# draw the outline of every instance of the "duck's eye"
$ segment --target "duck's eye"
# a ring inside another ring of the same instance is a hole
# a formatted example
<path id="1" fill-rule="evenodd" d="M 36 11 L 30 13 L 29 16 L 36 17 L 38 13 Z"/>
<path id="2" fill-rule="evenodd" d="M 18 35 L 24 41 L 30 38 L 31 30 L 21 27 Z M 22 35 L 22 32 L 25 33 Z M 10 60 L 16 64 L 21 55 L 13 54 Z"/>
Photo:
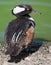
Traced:
<path id="1" fill-rule="evenodd" d="M 27 10 L 29 10 L 28 7 Z"/>

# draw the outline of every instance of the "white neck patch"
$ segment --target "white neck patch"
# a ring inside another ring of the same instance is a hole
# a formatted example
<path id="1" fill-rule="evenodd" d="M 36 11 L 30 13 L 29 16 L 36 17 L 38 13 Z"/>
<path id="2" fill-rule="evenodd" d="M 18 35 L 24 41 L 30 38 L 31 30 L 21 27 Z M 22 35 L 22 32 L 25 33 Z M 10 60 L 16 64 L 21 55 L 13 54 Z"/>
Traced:
<path id="1" fill-rule="evenodd" d="M 32 21 L 36 21 L 31 17 L 27 18 Z M 35 25 L 33 24 L 35 23 L 31 22 L 33 26 Z"/>
<path id="2" fill-rule="evenodd" d="M 25 11 L 25 8 L 17 7 L 13 9 L 13 13 L 15 14 Z"/>
<path id="3" fill-rule="evenodd" d="M 28 19 L 33 21 L 35 20 L 31 17 L 28 18 Z"/>

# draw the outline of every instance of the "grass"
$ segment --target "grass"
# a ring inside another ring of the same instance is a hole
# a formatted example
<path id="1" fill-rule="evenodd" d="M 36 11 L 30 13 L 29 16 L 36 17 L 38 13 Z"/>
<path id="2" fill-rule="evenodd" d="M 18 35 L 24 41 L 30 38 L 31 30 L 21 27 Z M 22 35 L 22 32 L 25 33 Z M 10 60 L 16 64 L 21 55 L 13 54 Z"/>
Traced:
<path id="1" fill-rule="evenodd" d="M 42 12 L 42 15 L 30 14 L 35 20 L 36 25 L 35 30 L 35 38 L 40 38 L 44 39 L 51 40 L 51 0 L 0 0 L 0 41 L 3 41 L 4 39 L 4 33 L 7 26 L 9 22 L 15 18 L 15 16 L 13 16 L 11 12 L 12 8 L 19 4 L 24 4 L 22 3 L 26 4 L 30 4 L 33 8 L 34 9 L 38 11 Z"/>

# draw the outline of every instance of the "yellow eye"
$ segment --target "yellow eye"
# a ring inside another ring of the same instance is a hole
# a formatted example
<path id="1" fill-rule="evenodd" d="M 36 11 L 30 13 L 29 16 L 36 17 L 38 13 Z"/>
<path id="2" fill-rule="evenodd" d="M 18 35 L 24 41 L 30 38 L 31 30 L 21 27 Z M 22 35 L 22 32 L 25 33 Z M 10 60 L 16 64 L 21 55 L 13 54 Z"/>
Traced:
<path id="1" fill-rule="evenodd" d="M 27 10 L 29 10 L 28 7 Z"/>

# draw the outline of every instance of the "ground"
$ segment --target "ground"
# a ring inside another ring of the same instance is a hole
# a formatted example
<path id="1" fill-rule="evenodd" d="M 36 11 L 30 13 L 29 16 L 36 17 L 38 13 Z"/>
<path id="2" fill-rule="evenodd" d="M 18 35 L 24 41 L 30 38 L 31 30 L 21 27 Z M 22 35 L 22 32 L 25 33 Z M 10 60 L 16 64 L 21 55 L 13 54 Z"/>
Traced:
<path id="1" fill-rule="evenodd" d="M 36 47 L 31 45 L 31 49 L 30 47 L 29 53 L 28 51 L 27 53 L 28 49 L 25 50 L 21 52 L 21 53 L 18 57 L 14 58 L 14 61 L 13 62 L 9 62 L 7 61 L 11 58 L 10 57 L 9 55 L 5 55 L 4 50 L 4 46 L 3 48 L 0 44 L 0 65 L 51 65 L 51 50 L 49 49 L 51 49 L 49 44 L 51 44 L 51 42 L 48 42 L 47 46 L 41 45 L 43 46 Z M 16 58 L 17 58 L 17 59 L 16 60 Z"/>

